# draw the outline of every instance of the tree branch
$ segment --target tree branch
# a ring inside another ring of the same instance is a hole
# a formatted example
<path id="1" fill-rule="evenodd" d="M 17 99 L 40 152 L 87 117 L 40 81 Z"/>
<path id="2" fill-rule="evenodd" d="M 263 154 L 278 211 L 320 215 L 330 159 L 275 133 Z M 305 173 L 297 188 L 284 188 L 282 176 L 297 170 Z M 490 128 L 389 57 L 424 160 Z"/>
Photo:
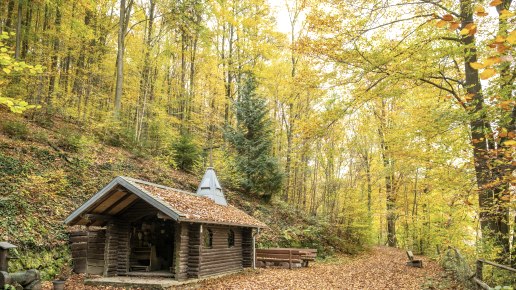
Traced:
<path id="1" fill-rule="evenodd" d="M 387 23 L 381 24 L 377 26 L 374 27 L 361 30 L 358 30 L 362 33 L 363 33 L 380 28 L 386 26 L 401 22 L 407 21 L 419 18 L 434 16 L 434 14 L 424 14 L 422 15 L 417 15 L 412 17 L 395 20 Z"/>
<path id="2" fill-rule="evenodd" d="M 460 98 L 457 93 L 453 90 L 442 86 L 429 80 L 422 78 L 419 79 L 419 80 L 432 85 L 440 89 L 448 92 L 452 94 L 459 104 L 466 110 L 468 110 L 467 106 L 465 104 Z"/>

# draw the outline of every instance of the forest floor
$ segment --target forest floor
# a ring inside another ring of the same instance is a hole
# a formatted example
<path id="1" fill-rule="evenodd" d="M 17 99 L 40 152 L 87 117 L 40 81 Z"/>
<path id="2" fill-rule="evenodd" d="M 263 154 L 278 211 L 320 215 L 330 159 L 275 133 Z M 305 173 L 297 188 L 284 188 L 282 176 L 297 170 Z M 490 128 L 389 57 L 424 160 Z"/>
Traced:
<path id="1" fill-rule="evenodd" d="M 423 261 L 423 268 L 415 268 L 406 266 L 407 257 L 404 250 L 382 247 L 375 247 L 371 251 L 354 257 L 346 256 L 341 256 L 322 262 L 314 262 L 307 268 L 293 269 L 295 270 L 273 268 L 259 269 L 207 280 L 194 284 L 182 285 L 176 289 L 463 289 L 456 281 L 435 262 L 425 257 L 420 257 Z M 113 287 L 107 287 L 99 288 L 82 285 L 83 276 L 75 275 L 70 278 L 66 285 L 66 289 L 118 289 Z M 51 289 L 51 282 L 45 282 L 43 289 Z"/>

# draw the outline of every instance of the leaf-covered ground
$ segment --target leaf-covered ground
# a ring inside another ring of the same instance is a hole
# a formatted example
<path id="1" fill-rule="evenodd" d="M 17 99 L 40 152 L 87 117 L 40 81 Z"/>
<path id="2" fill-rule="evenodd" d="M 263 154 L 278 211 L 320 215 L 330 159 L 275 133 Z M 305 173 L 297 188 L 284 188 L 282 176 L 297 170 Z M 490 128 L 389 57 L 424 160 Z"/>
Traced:
<path id="1" fill-rule="evenodd" d="M 414 268 L 406 266 L 406 256 L 403 250 L 384 247 L 376 247 L 371 252 L 351 258 L 347 257 L 340 257 L 330 262 L 318 262 L 311 264 L 308 268 L 294 269 L 295 270 L 273 268 L 259 269 L 214 279 L 209 279 L 197 284 L 179 287 L 178 289 L 320 289 L 450 289 L 461 289 L 437 263 L 422 256 L 424 268 Z M 82 276 L 75 275 L 66 285 L 68 289 L 83 289 L 90 290 L 95 288 L 82 286 Z M 44 289 L 51 289 L 49 282 L 45 282 Z"/>

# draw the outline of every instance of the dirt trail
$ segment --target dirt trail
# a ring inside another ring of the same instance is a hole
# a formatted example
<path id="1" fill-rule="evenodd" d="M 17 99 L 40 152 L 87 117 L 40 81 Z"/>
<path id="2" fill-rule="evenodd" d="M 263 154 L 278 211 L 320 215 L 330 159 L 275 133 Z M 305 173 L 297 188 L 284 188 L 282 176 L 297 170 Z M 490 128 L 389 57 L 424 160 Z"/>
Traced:
<path id="1" fill-rule="evenodd" d="M 205 281 L 199 285 L 199 289 L 315 289 L 319 290 L 332 289 L 460 289 L 443 280 L 444 273 L 440 266 L 424 257 L 422 257 L 424 268 L 415 268 L 406 266 L 407 257 L 405 251 L 384 247 L 376 247 L 371 252 L 356 257 L 351 260 L 344 260 L 328 263 L 315 263 L 306 268 L 292 270 L 284 269 L 260 269 L 255 272 L 248 272 L 218 279 Z"/>

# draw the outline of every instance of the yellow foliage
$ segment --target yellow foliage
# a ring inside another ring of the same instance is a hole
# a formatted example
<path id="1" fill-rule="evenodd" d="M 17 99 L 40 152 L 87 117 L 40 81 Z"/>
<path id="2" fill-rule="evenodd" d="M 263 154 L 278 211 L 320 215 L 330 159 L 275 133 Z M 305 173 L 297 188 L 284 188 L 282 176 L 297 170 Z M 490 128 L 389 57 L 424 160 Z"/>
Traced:
<path id="1" fill-rule="evenodd" d="M 489 79 L 490 78 L 496 74 L 496 70 L 492 68 L 487 68 L 489 69 L 485 69 L 480 75 L 480 78 L 483 80 Z"/>
<path id="2" fill-rule="evenodd" d="M 513 30 L 513 31 L 509 33 L 506 39 L 510 44 L 515 45 L 516 43 L 516 30 Z"/>
<path id="3" fill-rule="evenodd" d="M 504 9 L 500 11 L 500 15 L 499 18 L 504 19 L 510 18 L 511 17 L 515 15 L 516 15 L 515 13 L 506 9 Z"/>
<path id="4" fill-rule="evenodd" d="M 491 57 L 487 58 L 484 62 L 484 66 L 486 67 L 490 66 L 494 64 L 497 64 L 501 62 L 501 58 L 499 57 Z"/>
<path id="5" fill-rule="evenodd" d="M 481 17 L 489 15 L 488 14 L 487 12 L 486 14 L 485 8 L 482 6 L 476 6 L 475 9 L 475 13 L 476 15 Z"/>
<path id="6" fill-rule="evenodd" d="M 448 23 L 448 22 L 443 20 L 439 20 L 436 24 L 437 27 L 440 28 L 441 28 L 445 27 Z"/>
<path id="7" fill-rule="evenodd" d="M 486 65 L 483 64 L 478 62 L 471 62 L 470 65 L 472 68 L 477 70 L 480 69 L 484 68 Z"/>

